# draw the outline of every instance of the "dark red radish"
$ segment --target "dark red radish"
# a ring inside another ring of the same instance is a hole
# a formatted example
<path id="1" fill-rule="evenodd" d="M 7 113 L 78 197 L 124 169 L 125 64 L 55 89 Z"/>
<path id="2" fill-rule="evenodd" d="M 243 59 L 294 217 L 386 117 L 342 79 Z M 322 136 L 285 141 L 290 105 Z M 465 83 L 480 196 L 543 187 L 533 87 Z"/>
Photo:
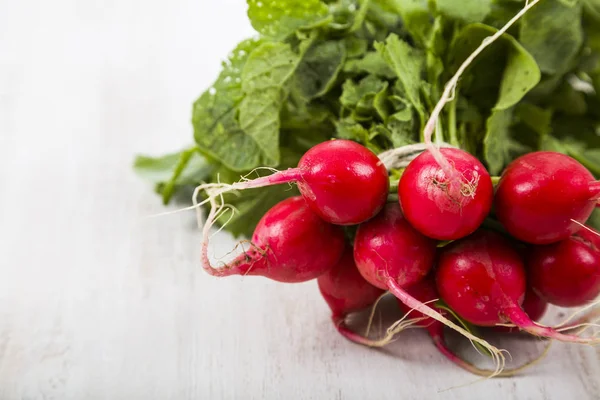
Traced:
<path id="1" fill-rule="evenodd" d="M 523 310 L 529 317 L 532 321 L 537 322 L 544 316 L 546 312 L 548 307 L 548 303 L 537 295 L 530 287 L 527 287 L 524 300 L 521 306 Z M 517 327 L 495 326 L 494 330 L 499 332 L 514 333 L 522 331 Z"/>
<path id="2" fill-rule="evenodd" d="M 430 151 L 425 151 L 411 162 L 401 176 L 398 189 L 399 199 L 404 215 L 413 227 L 426 236 L 440 240 L 455 240 L 469 235 L 479 227 L 489 213 L 492 205 L 493 195 L 493 186 L 490 175 L 482 164 L 470 154 L 462 150 L 453 148 L 444 148 L 439 150 L 449 163 L 451 170 L 448 174 L 436 160 Z"/>
<path id="3" fill-rule="evenodd" d="M 203 243 L 202 260 L 204 269 L 212 275 L 220 277 L 234 275 L 260 275 L 277 281 L 293 283 L 306 281 L 316 278 L 324 273 L 339 261 L 344 249 L 344 234 L 341 228 L 328 223 L 319 218 L 308 206 L 302 197 L 296 196 L 287 199 L 272 207 L 262 218 L 257 225 L 253 234 L 251 247 L 232 261 L 221 268 L 213 268 L 208 258 L 207 240 Z"/>
<path id="4" fill-rule="evenodd" d="M 536 293 L 550 303 L 564 307 L 582 306 L 596 299 L 600 294 L 600 233 L 591 230 L 591 227 L 581 230 L 573 236 L 560 242 L 548 245 L 532 246 L 527 258 L 528 276 L 531 285 Z"/>
<path id="5" fill-rule="evenodd" d="M 574 159 L 561 153 L 542 151 L 527 154 L 518 158 L 508 165 L 501 177 L 495 195 L 495 211 L 498 219 L 512 236 L 522 241 L 534 244 L 547 244 L 557 242 L 568 238 L 578 231 L 590 216 L 600 196 L 600 184 L 586 168 Z"/>
<path id="6" fill-rule="evenodd" d="M 552 328 L 538 325 L 524 312 L 521 306 L 525 297 L 526 285 L 526 275 L 523 261 L 507 239 L 494 232 L 483 230 L 479 230 L 472 235 L 445 247 L 441 253 L 436 271 L 436 283 L 440 296 L 461 318 L 476 325 L 485 326 L 493 326 L 497 324 L 512 323 L 521 329 L 535 335 L 563 341 L 588 344 L 599 343 L 600 339 L 586 338 L 561 333 Z"/>
<path id="7" fill-rule="evenodd" d="M 360 225 L 356 234 L 354 248 L 354 258 L 357 266 L 363 277 L 373 285 L 382 289 L 388 290 L 409 308 L 413 309 L 450 327 L 487 348 L 498 360 L 500 371 L 503 363 L 502 354 L 497 349 L 481 339 L 474 336 L 410 294 L 404 289 L 414 285 L 423 280 L 432 268 L 436 254 L 436 242 L 420 233 L 410 225 L 403 215 L 398 205 L 394 203 L 388 203 L 376 217 Z"/>
<path id="8" fill-rule="evenodd" d="M 372 341 L 352 331 L 347 327 L 345 319 L 349 314 L 367 309 L 373 305 L 385 292 L 385 291 L 372 285 L 364 279 L 358 270 L 354 261 L 352 247 L 348 246 L 338 263 L 317 279 L 319 290 L 332 311 L 332 320 L 338 331 L 345 337 L 351 341 L 366 345 L 372 345 Z"/>
<path id="9" fill-rule="evenodd" d="M 251 180 L 247 180 L 231 184 L 210 184 L 199 186 L 195 191 L 206 190 L 212 199 L 232 190 L 242 190 L 279 184 L 296 182 L 302 195 L 312 210 L 324 220 L 337 225 L 355 225 L 371 218 L 383 207 L 387 199 L 389 184 L 388 172 L 376 155 L 364 146 L 349 140 L 338 139 L 321 143 L 308 150 L 300 160 L 297 167 L 277 172 L 271 175 Z"/>
<path id="10" fill-rule="evenodd" d="M 388 287 L 385 277 L 387 272 L 401 287 L 408 287 L 422 280 L 432 268 L 436 251 L 436 242 L 432 239 L 426 237 L 414 229 L 404 217 L 398 205 L 393 203 L 388 203 L 376 217 L 360 225 L 356 234 L 354 246 L 354 257 L 357 267 L 364 278 L 373 285 L 387 291 Z"/>

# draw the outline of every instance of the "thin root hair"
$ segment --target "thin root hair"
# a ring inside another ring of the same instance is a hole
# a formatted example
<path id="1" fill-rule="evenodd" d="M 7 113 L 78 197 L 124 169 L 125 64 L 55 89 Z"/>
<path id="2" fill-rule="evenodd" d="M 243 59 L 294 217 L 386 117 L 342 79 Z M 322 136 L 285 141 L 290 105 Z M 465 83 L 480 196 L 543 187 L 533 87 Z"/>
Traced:
<path id="1" fill-rule="evenodd" d="M 586 230 L 595 235 L 600 237 L 600 233 L 599 233 L 594 230 L 590 228 L 584 224 L 576 220 L 572 219 L 570 221 L 580 226 L 581 228 Z"/>

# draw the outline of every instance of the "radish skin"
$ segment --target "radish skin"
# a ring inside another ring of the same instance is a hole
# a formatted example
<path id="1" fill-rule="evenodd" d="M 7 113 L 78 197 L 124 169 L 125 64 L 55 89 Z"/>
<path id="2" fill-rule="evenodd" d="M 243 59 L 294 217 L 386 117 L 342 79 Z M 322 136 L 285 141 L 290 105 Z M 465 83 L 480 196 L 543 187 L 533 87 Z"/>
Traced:
<path id="1" fill-rule="evenodd" d="M 476 325 L 485 326 L 493 326 L 504 323 L 512 323 L 521 329 L 535 335 L 566 342 L 585 344 L 599 344 L 600 339 L 580 337 L 559 332 L 552 328 L 536 324 L 521 308 L 525 294 L 525 270 L 523 262 L 518 254 L 506 239 L 491 231 L 479 230 L 475 234 L 446 246 L 441 254 L 436 272 L 436 284 L 442 299 L 462 318 Z"/>
<path id="2" fill-rule="evenodd" d="M 373 346 L 374 342 L 356 333 L 349 329 L 346 323 L 346 318 L 349 314 L 367 309 L 375 304 L 385 291 L 372 285 L 364 279 L 356 267 L 353 256 L 353 247 L 347 246 L 345 251 L 338 263 L 317 279 L 318 286 L 321 294 L 332 311 L 332 320 L 336 328 L 341 335 L 350 340 L 357 343 L 369 346 Z"/>
<path id="3" fill-rule="evenodd" d="M 524 300 L 522 304 L 523 311 L 528 315 L 531 320 L 536 322 L 542 319 L 546 312 L 548 308 L 548 303 L 537 295 L 529 286 L 526 291 Z M 518 327 L 496 326 L 493 331 L 508 333 L 517 333 L 521 331 Z"/>
<path id="4" fill-rule="evenodd" d="M 491 178 L 484 166 L 474 157 L 465 151 L 458 149 L 447 148 L 440 151 L 450 163 L 453 171 L 460 176 L 461 180 L 451 179 L 437 163 L 430 152 L 424 152 L 413 160 L 404 171 L 400 179 L 398 191 L 400 204 L 404 215 L 413 227 L 426 236 L 432 238 L 440 240 L 456 240 L 473 233 L 482 223 L 490 211 L 493 198 L 493 186 Z"/>
<path id="5" fill-rule="evenodd" d="M 253 234 L 251 248 L 221 268 L 215 268 L 211 265 L 208 255 L 208 249 L 206 243 L 202 249 L 202 263 L 205 270 L 211 275 L 221 277 L 233 275 L 258 275 L 282 282 L 303 282 L 316 278 L 324 273 L 334 265 L 341 258 L 344 247 L 344 234 L 341 228 L 330 224 L 322 220 L 311 211 L 302 197 L 297 196 L 282 201 L 269 210 L 258 223 Z"/>
<path id="6" fill-rule="evenodd" d="M 564 307 L 573 307 L 585 305 L 600 296 L 600 237 L 598 233 L 587 227 L 573 236 L 558 243 L 541 246 L 533 246 L 527 257 L 528 276 L 531 285 L 536 292 L 549 303 Z"/>
<path id="7" fill-rule="evenodd" d="M 600 184 L 587 169 L 574 159 L 561 153 L 542 151 L 527 154 L 518 158 L 508 165 L 502 175 L 496 190 L 495 199 L 495 208 L 498 219 L 512 236 L 522 241 L 534 244 L 548 244 L 565 240 L 580 230 L 593 211 L 600 196 Z"/>

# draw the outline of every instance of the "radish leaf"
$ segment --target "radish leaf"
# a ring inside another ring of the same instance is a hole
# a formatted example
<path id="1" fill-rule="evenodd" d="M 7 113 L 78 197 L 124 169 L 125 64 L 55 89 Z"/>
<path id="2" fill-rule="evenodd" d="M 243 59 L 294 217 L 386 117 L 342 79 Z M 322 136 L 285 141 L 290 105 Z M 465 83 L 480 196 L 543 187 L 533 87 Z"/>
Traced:
<path id="1" fill-rule="evenodd" d="M 278 40 L 282 40 L 289 36 L 300 29 L 308 29 L 324 25 L 331 21 L 331 17 L 327 5 L 318 0 L 247 0 L 248 6 L 248 16 L 252 25 L 258 32 L 267 37 Z"/>

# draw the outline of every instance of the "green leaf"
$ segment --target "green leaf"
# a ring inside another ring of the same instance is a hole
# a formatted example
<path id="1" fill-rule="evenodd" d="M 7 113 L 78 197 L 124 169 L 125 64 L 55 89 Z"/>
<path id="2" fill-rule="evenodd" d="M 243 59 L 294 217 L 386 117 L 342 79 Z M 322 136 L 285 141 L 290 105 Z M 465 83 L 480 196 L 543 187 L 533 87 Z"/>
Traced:
<path id="1" fill-rule="evenodd" d="M 356 14 L 355 15 L 352 27 L 351 26 L 350 32 L 353 32 L 361 28 L 366 17 L 371 3 L 371 0 L 361 0 L 360 2 L 360 6 Z"/>
<path id="2" fill-rule="evenodd" d="M 510 35 L 505 34 L 489 48 L 484 51 L 474 62 L 464 76 L 461 91 L 478 100 L 479 104 L 482 108 L 489 108 L 494 107 L 500 111 L 511 107 L 521 100 L 530 90 L 536 86 L 541 77 L 540 71 L 531 55 Z M 465 27 L 456 37 L 452 44 L 450 68 L 454 72 L 459 66 L 485 38 L 497 32 L 495 28 L 481 24 L 472 24 Z"/>
<path id="3" fill-rule="evenodd" d="M 568 115 L 581 116 L 585 115 L 587 112 L 587 102 L 585 96 L 585 94 L 577 90 L 568 82 L 564 81 L 562 85 L 556 89 L 549 99 L 548 104 L 552 106 L 556 110 Z"/>
<path id="4" fill-rule="evenodd" d="M 367 51 L 368 43 L 366 39 L 359 38 L 354 36 L 351 36 L 344 39 L 344 42 L 346 50 L 347 58 L 350 59 L 362 57 Z"/>
<path id="5" fill-rule="evenodd" d="M 577 56 L 583 43 L 583 32 L 581 23 L 582 9 L 580 1 L 570 6 L 558 0 L 543 0 L 521 18 L 520 42 L 533 56 L 537 62 L 542 72 L 550 74 L 563 73 L 567 71 Z"/>
<path id="6" fill-rule="evenodd" d="M 388 87 L 387 82 L 382 89 L 376 94 L 373 100 L 373 105 L 378 115 L 382 121 L 386 122 L 390 115 L 392 111 L 390 102 L 388 100 L 389 95 L 388 91 Z"/>
<path id="7" fill-rule="evenodd" d="M 336 136 L 341 139 L 345 139 L 352 140 L 365 144 L 368 142 L 369 135 L 367 130 L 360 124 L 356 122 L 349 118 L 347 118 L 336 122 Z"/>
<path id="8" fill-rule="evenodd" d="M 303 58 L 296 71 L 294 78 L 294 84 L 302 95 L 309 100 L 325 95 L 335 84 L 339 73 L 344 64 L 346 57 L 346 47 L 342 41 L 327 41 L 323 42 L 319 42 L 310 47 Z"/>
<path id="9" fill-rule="evenodd" d="M 572 7 L 576 5 L 582 1 L 580 0 L 557 0 L 562 4 L 566 6 L 571 7 Z"/>
<path id="10" fill-rule="evenodd" d="M 267 37 L 280 40 L 284 39 L 300 29 L 308 29 L 321 26 L 327 24 L 331 19 L 327 5 L 318 0 L 247 0 L 248 8 L 248 16 L 252 25 L 258 32 Z"/>
<path id="11" fill-rule="evenodd" d="M 154 157 L 143 155 L 136 156 L 134 163 L 134 172 L 143 179 L 155 184 L 164 183 L 172 179 L 175 170 L 184 153 L 190 154 L 185 167 L 178 175 L 176 179 L 176 184 L 194 184 L 203 180 L 213 169 L 213 165 L 209 163 L 194 148 L 180 152 L 168 154 L 158 157 Z"/>
<path id="12" fill-rule="evenodd" d="M 367 52 L 363 58 L 348 61 L 344 66 L 344 72 L 358 74 L 370 74 L 389 79 L 395 78 L 396 74 L 384 60 L 380 53 L 374 52 Z"/>
<path id="13" fill-rule="evenodd" d="M 353 26 L 356 15 L 356 10 L 358 5 L 356 0 L 337 0 L 329 3 L 329 10 L 334 21 L 328 27 L 339 36 L 348 34 Z"/>
<path id="14" fill-rule="evenodd" d="M 532 89 L 538 84 L 541 78 L 541 72 L 533 57 L 511 36 L 504 34 L 501 39 L 507 41 L 511 44 L 505 69 L 503 74 L 498 101 L 495 108 L 501 110 L 509 108 L 516 104 Z"/>
<path id="15" fill-rule="evenodd" d="M 393 147 L 400 147 L 405 145 L 415 143 L 416 125 L 412 107 L 408 107 L 403 110 L 397 112 L 390 117 L 386 127 L 391 131 L 390 137 Z"/>
<path id="16" fill-rule="evenodd" d="M 361 80 L 358 84 L 351 80 L 348 80 L 344 83 L 342 95 L 340 98 L 340 102 L 346 109 L 357 110 L 362 113 L 368 113 L 372 111 L 373 107 L 373 102 L 376 94 L 383 90 L 387 87 L 387 82 L 383 81 L 372 75 L 370 75 Z"/>
<path id="17" fill-rule="evenodd" d="M 280 122 L 279 115 L 283 102 L 287 95 L 285 85 L 294 72 L 300 60 L 299 56 L 294 53 L 289 45 L 278 43 L 265 43 L 251 53 L 242 71 L 242 90 L 244 97 L 239 106 L 239 121 L 241 129 L 258 144 L 262 155 L 263 165 L 268 166 L 277 166 L 280 161 L 279 134 Z"/>
<path id="18" fill-rule="evenodd" d="M 422 124 L 425 118 L 424 110 L 420 95 L 422 69 L 424 64 L 424 57 L 423 53 L 413 48 L 394 34 L 388 37 L 385 44 L 376 42 L 375 47 L 379 53 L 380 52 L 387 63 L 393 69 L 402 85 L 407 99 L 412 103 L 420 118 Z"/>
<path id="19" fill-rule="evenodd" d="M 487 15 L 491 12 L 492 4 L 492 0 L 437 0 L 437 10 L 443 15 L 451 19 L 457 20 L 468 23 L 483 22 Z"/>
<path id="20" fill-rule="evenodd" d="M 558 151 L 566 154 L 576 159 L 593 173 L 595 176 L 600 177 L 600 123 L 590 118 L 586 118 L 562 115 L 553 119 L 553 137 L 545 141 L 543 147 L 546 150 Z"/>
<path id="21" fill-rule="evenodd" d="M 377 154 L 382 151 L 378 144 L 372 140 L 373 138 L 370 132 L 359 123 L 350 118 L 346 118 L 336 122 L 336 138 L 352 140 L 362 144 Z"/>
<path id="22" fill-rule="evenodd" d="M 487 121 L 486 132 L 483 145 L 484 153 L 484 157 L 487 163 L 489 172 L 493 175 L 499 174 L 508 163 L 517 157 L 527 152 L 532 150 L 515 139 L 512 135 L 511 129 L 514 119 L 514 109 L 494 110 Z"/>
<path id="23" fill-rule="evenodd" d="M 583 0 L 583 6 L 586 14 L 593 18 L 596 22 L 600 22 L 600 0 Z"/>
<path id="24" fill-rule="evenodd" d="M 428 0 L 390 0 L 397 12 L 401 17 L 404 23 L 404 27 L 413 38 L 424 48 L 430 34 L 432 19 L 428 4 Z"/>
<path id="25" fill-rule="evenodd" d="M 374 36 L 374 40 L 383 40 L 388 36 L 390 32 L 400 31 L 402 22 L 398 17 L 399 13 L 397 9 L 396 0 L 372 0 L 370 6 L 367 16 L 367 27 L 371 29 L 375 28 L 378 32 Z"/>
<path id="26" fill-rule="evenodd" d="M 500 29 L 519 12 L 521 11 L 524 6 L 524 2 L 520 0 L 515 1 L 511 0 L 501 1 L 493 0 L 491 6 L 490 12 L 484 22 L 488 25 Z M 508 32 L 510 34 L 518 37 L 518 23 L 510 28 Z"/>
<path id="27" fill-rule="evenodd" d="M 552 122 L 553 112 L 530 103 L 519 103 L 515 109 L 515 117 L 540 136 L 543 137 L 551 134 L 552 130 Z"/>
<path id="28" fill-rule="evenodd" d="M 249 170 L 263 163 L 264 157 L 256 142 L 241 129 L 237 117 L 237 108 L 243 97 L 241 79 L 241 72 L 251 52 L 261 45 L 263 41 L 251 39 L 240 43 L 232 53 L 227 62 L 223 63 L 223 70 L 211 88 L 204 92 L 194 104 L 192 121 L 194 128 L 194 136 L 197 144 L 202 151 L 232 169 L 239 171 Z"/>
<path id="29" fill-rule="evenodd" d="M 201 156 L 196 147 L 184 151 L 159 157 L 152 157 L 141 155 L 137 156 L 134 162 L 134 171 L 142 178 L 153 183 L 159 187 L 163 198 L 163 203 L 167 204 L 177 190 L 186 185 L 194 185 L 198 184 L 204 180 L 212 173 L 214 166 L 208 162 Z"/>
<path id="30" fill-rule="evenodd" d="M 320 136 L 330 130 L 332 126 L 332 120 L 336 117 L 331 111 L 316 102 L 306 103 L 303 98 L 295 100 L 290 99 L 286 102 L 281 112 L 281 130 L 295 130 L 295 131 L 307 129 L 316 133 Z M 282 135 L 284 141 L 287 138 Z M 330 137 L 324 137 L 325 141 Z"/>
<path id="31" fill-rule="evenodd" d="M 600 71 L 598 71 L 598 72 L 592 75 L 591 74 L 592 82 L 593 86 L 597 97 L 600 98 Z"/>

